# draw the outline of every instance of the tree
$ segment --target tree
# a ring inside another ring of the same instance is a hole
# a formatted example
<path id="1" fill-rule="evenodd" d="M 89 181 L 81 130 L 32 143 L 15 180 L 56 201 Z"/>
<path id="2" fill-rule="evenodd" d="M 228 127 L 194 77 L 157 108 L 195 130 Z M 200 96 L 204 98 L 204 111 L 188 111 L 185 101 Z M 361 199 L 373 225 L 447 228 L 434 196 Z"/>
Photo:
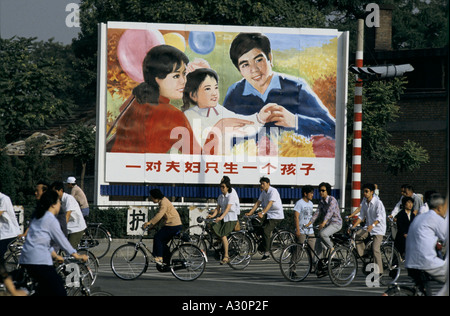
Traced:
<path id="1" fill-rule="evenodd" d="M 412 171 L 420 167 L 421 164 L 427 163 L 429 159 L 428 154 L 424 148 L 412 141 L 408 140 L 401 146 L 396 146 L 390 143 L 391 136 L 386 129 L 386 125 L 391 122 L 395 122 L 399 115 L 400 108 L 397 104 L 404 90 L 406 83 L 406 78 L 395 78 L 395 79 L 376 81 L 368 81 L 364 83 L 363 112 L 362 156 L 368 159 L 377 161 L 386 165 L 386 172 L 395 175 L 404 171 Z M 354 91 L 354 76 L 349 76 L 350 80 L 349 87 L 353 92 L 349 92 L 349 96 L 347 112 L 347 119 L 349 127 L 353 125 L 353 114 L 354 100 L 353 95 Z M 348 129 L 347 142 L 348 148 L 352 148 L 353 137 L 352 130 Z M 347 163 L 351 165 L 352 156 L 352 151 L 347 151 Z"/>
<path id="2" fill-rule="evenodd" d="M 43 127 L 50 121 L 67 115 L 73 106 L 70 89 L 71 85 L 70 73 L 67 69 L 70 61 L 68 57 L 69 49 L 51 41 L 45 42 L 36 42 L 34 38 L 13 38 L 11 39 L 0 39 L 0 123 L 5 134 L 5 141 L 8 143 L 19 139 L 23 130 L 27 129 L 31 130 Z"/>
<path id="3" fill-rule="evenodd" d="M 95 141 L 96 143 L 95 134 L 95 128 L 81 124 L 76 124 L 69 126 L 63 137 L 65 150 L 65 153 L 73 156 L 75 160 L 80 162 L 82 167 L 80 187 L 84 190 L 84 179 L 86 171 L 86 167 L 88 163 L 94 160 L 95 156 Z"/>
<path id="4" fill-rule="evenodd" d="M 8 156 L 5 151 L 0 151 L 0 190 L 10 196 L 15 205 L 35 205 L 35 200 L 34 194 L 36 183 L 41 180 L 49 182 L 53 175 L 51 166 L 50 158 L 42 155 L 45 144 L 46 137 L 39 137 L 25 142 L 25 155 L 22 157 Z M 3 148 L 4 143 L 0 140 L 0 148 Z"/>

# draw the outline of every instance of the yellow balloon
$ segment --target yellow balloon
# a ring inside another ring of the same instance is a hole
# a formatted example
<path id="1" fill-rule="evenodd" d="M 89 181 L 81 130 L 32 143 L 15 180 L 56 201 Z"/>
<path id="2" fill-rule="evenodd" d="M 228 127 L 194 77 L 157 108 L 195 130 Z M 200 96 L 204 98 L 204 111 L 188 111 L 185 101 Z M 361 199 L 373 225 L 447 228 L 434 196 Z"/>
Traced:
<path id="1" fill-rule="evenodd" d="M 181 34 L 177 33 L 168 33 L 163 36 L 166 44 L 169 45 L 173 46 L 177 48 L 183 52 L 185 52 L 186 48 L 186 41 L 184 37 Z"/>

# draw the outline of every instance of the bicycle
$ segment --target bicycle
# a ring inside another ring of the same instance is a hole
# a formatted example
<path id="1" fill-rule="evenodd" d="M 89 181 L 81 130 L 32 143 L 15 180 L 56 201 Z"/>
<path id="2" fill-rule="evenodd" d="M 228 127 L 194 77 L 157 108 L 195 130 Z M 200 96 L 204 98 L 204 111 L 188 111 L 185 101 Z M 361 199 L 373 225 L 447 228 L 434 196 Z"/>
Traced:
<path id="1" fill-rule="evenodd" d="M 355 241 L 357 230 L 362 229 L 361 226 L 353 229 L 352 235 L 348 236 L 347 242 L 336 247 L 331 253 L 329 259 L 329 275 L 333 284 L 340 287 L 348 286 L 353 280 L 357 273 L 358 264 L 357 259 L 361 260 L 363 263 L 363 273 L 369 272 L 367 269 L 374 261 L 371 248 L 373 244 L 373 240 L 370 236 L 365 246 L 365 250 L 362 256 L 359 255 L 356 249 L 356 241 Z M 381 244 L 380 249 L 383 265 L 383 278 L 391 278 L 394 282 L 400 276 L 401 268 L 400 269 L 401 258 L 393 243 L 390 239 L 385 239 Z M 375 272 L 378 270 L 374 267 L 370 272 Z M 351 224 L 349 229 L 352 229 Z"/>
<path id="2" fill-rule="evenodd" d="M 209 249 L 210 250 L 214 251 L 214 256 L 216 260 L 222 260 L 224 255 L 222 242 L 211 229 L 211 225 L 215 220 L 199 216 L 196 221 L 200 224 L 205 223 L 204 225 L 195 225 L 188 228 L 191 240 L 207 255 Z M 230 232 L 228 239 L 228 248 L 229 260 L 227 264 L 233 269 L 238 270 L 244 269 L 251 263 L 251 256 L 250 252 L 252 245 L 251 240 L 241 232 Z"/>
<path id="3" fill-rule="evenodd" d="M 87 223 L 87 228 L 86 228 L 79 244 L 78 249 L 85 249 L 89 250 L 99 259 L 103 258 L 109 251 L 112 240 L 111 235 L 108 230 L 104 228 L 102 223 Z"/>
<path id="4" fill-rule="evenodd" d="M 19 267 L 19 260 L 25 240 L 24 236 L 19 238 L 17 238 L 8 245 L 8 248 L 9 252 L 5 257 L 4 263 L 6 268 L 7 272 L 11 272 L 18 269 Z"/>
<path id="5" fill-rule="evenodd" d="M 317 226 L 314 232 L 314 237 L 307 235 L 303 243 L 293 242 L 282 250 L 279 260 L 279 264 L 281 272 L 285 279 L 294 282 L 299 282 L 304 280 L 313 270 L 313 265 L 315 273 L 318 278 L 321 278 L 328 275 L 328 266 L 330 250 L 329 248 L 322 259 L 309 244 L 309 239 L 319 239 L 317 232 Z M 329 237 L 335 244 L 342 242 L 340 236 L 336 235 L 336 236 L 333 235 Z"/>
<path id="6" fill-rule="evenodd" d="M 413 279 L 409 282 L 394 282 L 389 285 L 388 289 L 384 292 L 383 296 L 432 296 L 431 281 L 433 280 L 429 274 L 422 270 L 412 269 L 408 269 L 408 275 Z"/>
<path id="7" fill-rule="evenodd" d="M 64 261 L 56 267 L 57 274 L 62 278 L 68 296 L 112 296 L 110 293 L 98 290 L 93 291 L 91 287 L 92 279 L 92 273 L 87 265 L 79 260 L 69 256 L 63 257 Z M 38 287 L 38 283 L 29 275 L 27 270 L 24 266 L 20 266 L 9 274 L 13 277 L 15 287 L 28 293 L 28 296 L 33 296 L 37 294 L 36 291 Z"/>
<path id="8" fill-rule="evenodd" d="M 252 256 L 257 252 L 263 241 L 262 237 L 263 233 L 262 228 L 262 223 L 257 213 L 249 216 L 244 216 L 242 220 L 240 220 L 240 227 L 242 232 L 251 240 L 252 244 L 252 250 L 251 254 Z M 270 244 L 270 249 L 269 251 L 271 256 L 275 262 L 280 263 L 280 255 L 284 248 L 289 245 L 295 242 L 295 234 L 288 230 L 275 227 L 271 237 Z"/>
<path id="9" fill-rule="evenodd" d="M 201 249 L 192 243 L 187 243 L 189 236 L 180 233 L 173 237 L 169 244 L 169 248 L 173 249 L 170 254 L 164 258 L 163 263 L 157 263 L 152 253 L 144 243 L 143 240 L 144 236 L 150 227 L 145 227 L 140 237 L 138 242 L 129 242 L 117 248 L 112 255 L 110 262 L 111 268 L 114 274 L 119 278 L 123 280 L 135 280 L 148 270 L 149 262 L 156 263 L 158 271 L 163 272 L 170 270 L 174 277 L 182 281 L 191 281 L 195 280 L 201 276 L 205 269 L 207 260 Z"/>
<path id="10" fill-rule="evenodd" d="M 92 276 L 91 279 L 91 284 L 92 286 L 95 282 L 97 278 L 99 269 L 99 263 L 98 259 L 90 250 L 86 249 L 80 249 L 80 247 L 78 251 L 77 249 L 77 253 L 81 255 L 85 255 L 89 258 L 88 259 L 84 264 L 88 267 Z M 67 256 L 64 251 L 61 250 L 57 253 L 64 258 L 68 257 Z"/>

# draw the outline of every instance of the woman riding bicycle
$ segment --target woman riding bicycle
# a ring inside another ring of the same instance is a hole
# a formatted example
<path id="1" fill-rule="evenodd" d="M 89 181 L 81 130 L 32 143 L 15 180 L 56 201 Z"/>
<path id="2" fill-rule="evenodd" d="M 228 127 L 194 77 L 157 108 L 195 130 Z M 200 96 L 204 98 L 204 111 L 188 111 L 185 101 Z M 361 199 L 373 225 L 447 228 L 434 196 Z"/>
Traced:
<path id="1" fill-rule="evenodd" d="M 87 255 L 79 255 L 69 242 L 62 231 L 59 223 L 56 217 L 59 213 L 61 207 L 61 203 L 58 195 L 54 190 L 49 190 L 43 194 L 39 202 L 30 225 L 26 240 L 24 244 L 19 262 L 27 271 L 31 278 L 37 282 L 36 295 L 55 296 L 66 296 L 67 294 L 62 281 L 58 275 L 53 264 L 52 258 L 62 262 L 62 258 L 58 256 L 53 247 L 54 243 L 58 244 L 66 253 L 79 260 L 88 261 Z"/>
<path id="2" fill-rule="evenodd" d="M 228 241 L 227 237 L 234 229 L 237 223 L 239 212 L 240 214 L 240 205 L 239 198 L 235 190 L 231 186 L 230 182 L 225 180 L 221 180 L 220 187 L 222 194 L 218 198 L 218 206 L 216 207 L 211 215 L 208 215 L 208 218 L 213 218 L 219 215 L 215 220 L 215 224 L 212 228 L 216 235 L 220 237 L 222 241 L 224 250 L 224 256 L 220 263 L 225 264 L 229 262 L 228 245 Z"/>
<path id="3" fill-rule="evenodd" d="M 164 220 L 165 224 L 156 234 L 154 238 L 153 253 L 157 264 L 163 264 L 163 259 L 169 252 L 168 242 L 182 230 L 183 226 L 178 212 L 172 204 L 159 189 L 152 189 L 150 192 L 150 199 L 155 203 L 159 203 L 159 212 L 148 222 L 144 223 L 143 227 L 146 228 L 148 225 L 151 228 L 157 224 L 162 219 Z"/>

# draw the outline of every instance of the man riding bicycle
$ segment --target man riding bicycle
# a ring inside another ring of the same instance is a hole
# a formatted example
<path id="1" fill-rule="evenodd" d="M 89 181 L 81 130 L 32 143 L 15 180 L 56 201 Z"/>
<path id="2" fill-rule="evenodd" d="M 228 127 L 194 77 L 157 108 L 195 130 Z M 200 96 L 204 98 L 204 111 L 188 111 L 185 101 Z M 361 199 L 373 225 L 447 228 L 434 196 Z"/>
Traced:
<path id="1" fill-rule="evenodd" d="M 438 257 L 436 250 L 436 244 L 438 240 L 447 240 L 448 228 L 445 218 L 447 213 L 447 206 L 444 198 L 439 192 L 431 195 L 429 203 L 430 211 L 416 217 L 409 227 L 408 236 L 406 240 L 406 248 L 405 265 L 410 275 L 417 270 L 421 270 L 426 272 L 435 280 L 441 283 L 445 283 L 448 271 L 448 264 L 442 259 Z"/>

